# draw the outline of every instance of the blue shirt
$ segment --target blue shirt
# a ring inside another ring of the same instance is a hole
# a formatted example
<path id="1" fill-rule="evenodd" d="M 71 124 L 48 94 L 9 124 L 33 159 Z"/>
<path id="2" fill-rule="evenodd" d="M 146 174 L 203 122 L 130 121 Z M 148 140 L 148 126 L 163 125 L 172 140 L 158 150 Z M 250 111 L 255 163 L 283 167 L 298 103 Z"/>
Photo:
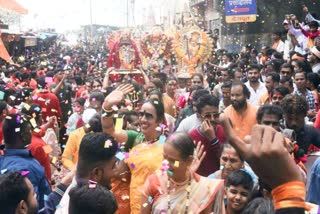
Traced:
<path id="1" fill-rule="evenodd" d="M 44 201 L 45 195 L 49 195 L 51 191 L 49 184 L 45 176 L 45 172 L 43 167 L 39 163 L 36 159 L 33 158 L 30 151 L 26 149 L 6 149 L 3 156 L 0 156 L 0 167 L 1 173 L 5 173 L 7 171 L 28 171 L 30 172 L 26 175 L 33 185 L 34 186 L 34 190 L 37 195 L 38 205 L 40 210 L 44 205 Z"/>
<path id="2" fill-rule="evenodd" d="M 310 174 L 310 180 L 309 187 L 307 193 L 306 201 L 312 203 L 319 205 L 320 203 L 320 158 L 317 158 L 312 167 Z"/>
<path id="3" fill-rule="evenodd" d="M 306 92 L 306 96 L 305 96 L 307 103 L 308 101 L 309 108 L 310 110 L 314 110 L 316 109 L 315 106 L 315 100 L 313 95 L 311 91 L 307 89 Z M 295 94 L 300 95 L 298 96 L 303 96 L 303 94 L 297 89 L 295 92 Z"/>

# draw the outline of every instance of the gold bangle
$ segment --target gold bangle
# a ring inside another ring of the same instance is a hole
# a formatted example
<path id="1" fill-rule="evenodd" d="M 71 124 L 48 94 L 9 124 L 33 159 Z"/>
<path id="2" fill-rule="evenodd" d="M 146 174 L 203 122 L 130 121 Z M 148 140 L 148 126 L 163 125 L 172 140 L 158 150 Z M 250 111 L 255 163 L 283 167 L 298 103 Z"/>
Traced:
<path id="1" fill-rule="evenodd" d="M 102 110 L 107 113 L 110 113 L 114 111 L 113 109 L 109 110 L 106 110 L 104 107 L 104 105 L 102 105 Z"/>

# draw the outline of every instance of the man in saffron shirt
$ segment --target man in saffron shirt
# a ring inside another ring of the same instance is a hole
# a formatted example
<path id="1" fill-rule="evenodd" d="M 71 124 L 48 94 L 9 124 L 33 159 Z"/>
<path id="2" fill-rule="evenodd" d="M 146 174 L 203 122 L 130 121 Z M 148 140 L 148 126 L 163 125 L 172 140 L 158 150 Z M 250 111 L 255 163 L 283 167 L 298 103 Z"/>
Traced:
<path id="1" fill-rule="evenodd" d="M 239 82 L 234 82 L 231 89 L 231 100 L 232 104 L 225 109 L 224 112 L 226 116 L 230 119 L 236 134 L 239 137 L 243 140 L 244 139 L 246 135 L 251 135 L 251 132 L 252 128 L 257 122 L 256 120 L 257 108 L 249 103 L 248 104 L 247 98 L 248 100 L 250 96 L 250 92 L 249 90 L 243 83 Z"/>
<path id="2" fill-rule="evenodd" d="M 201 121 L 201 125 L 193 130 L 189 131 L 189 134 L 196 143 L 201 142 L 204 147 L 204 151 L 206 152 L 206 155 L 198 169 L 197 173 L 201 175 L 206 177 L 212 173 L 218 170 L 220 165 L 219 159 L 220 155 L 220 145 L 226 140 L 224 132 L 222 126 L 218 125 L 217 123 L 219 119 L 219 99 L 209 94 L 200 97 L 196 105 L 198 117 Z"/>

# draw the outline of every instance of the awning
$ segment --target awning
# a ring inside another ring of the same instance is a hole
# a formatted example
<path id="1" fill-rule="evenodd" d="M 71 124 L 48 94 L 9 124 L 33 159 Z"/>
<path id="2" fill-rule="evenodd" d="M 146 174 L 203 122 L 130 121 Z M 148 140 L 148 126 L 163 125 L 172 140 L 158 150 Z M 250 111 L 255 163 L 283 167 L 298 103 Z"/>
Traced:
<path id="1" fill-rule="evenodd" d="M 17 2 L 15 1 L 17 0 L 0 0 L 0 8 L 1 8 L 12 11 L 22 14 L 27 14 L 28 12 L 28 10 L 22 6 Z"/>

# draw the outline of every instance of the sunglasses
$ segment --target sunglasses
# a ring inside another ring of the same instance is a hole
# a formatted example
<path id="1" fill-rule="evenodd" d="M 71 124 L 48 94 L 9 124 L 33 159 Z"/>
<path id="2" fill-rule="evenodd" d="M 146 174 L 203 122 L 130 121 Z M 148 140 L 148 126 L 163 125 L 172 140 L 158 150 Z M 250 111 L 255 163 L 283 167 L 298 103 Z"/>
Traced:
<path id="1" fill-rule="evenodd" d="M 214 119 L 218 119 L 220 115 L 220 113 L 208 113 L 204 115 L 202 115 L 200 116 L 204 119 L 211 120 L 212 116 Z"/>
<path id="2" fill-rule="evenodd" d="M 148 113 L 145 111 L 142 112 L 143 111 L 138 112 L 139 117 L 142 118 L 144 115 L 147 120 L 152 120 L 153 119 L 153 115 L 149 113 Z"/>

